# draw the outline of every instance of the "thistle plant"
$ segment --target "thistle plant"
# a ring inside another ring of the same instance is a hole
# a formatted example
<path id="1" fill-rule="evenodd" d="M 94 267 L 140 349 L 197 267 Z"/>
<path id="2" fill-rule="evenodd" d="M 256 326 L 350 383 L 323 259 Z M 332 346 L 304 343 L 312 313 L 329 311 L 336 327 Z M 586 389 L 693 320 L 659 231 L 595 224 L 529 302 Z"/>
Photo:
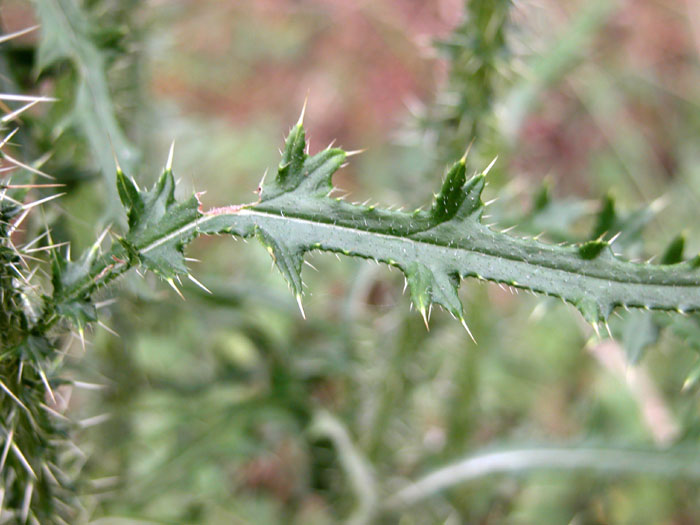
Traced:
<path id="1" fill-rule="evenodd" d="M 37 2 L 40 17 L 46 20 L 68 17 L 72 33 L 48 30 L 39 64 L 42 69 L 63 58 L 78 64 L 76 107 L 81 129 L 91 141 L 106 179 L 115 182 L 110 207 L 122 207 L 126 226 L 105 230 L 86 251 L 74 259 L 65 247 L 54 245 L 46 232 L 40 249 L 50 254 L 50 286 L 42 286 L 40 266 L 32 262 L 38 240 L 15 241 L 28 214 L 51 196 L 32 200 L 33 191 L 47 191 L 34 184 L 3 184 L 0 203 L 0 316 L 2 452 L 0 456 L 0 519 L 22 523 L 73 523 L 78 515 L 77 480 L 70 457 L 69 424 L 57 408 L 55 389 L 68 380 L 62 379 L 60 342 L 72 328 L 84 341 L 87 326 L 99 320 L 94 295 L 131 269 L 150 271 L 166 281 L 180 296 L 183 277 L 206 290 L 189 268 L 185 248 L 199 235 L 220 235 L 260 241 L 287 282 L 304 316 L 302 274 L 305 257 L 316 250 L 372 260 L 397 268 L 404 274 L 412 303 L 428 329 L 433 305 L 447 310 L 470 334 L 469 319 L 457 294 L 462 280 L 472 278 L 559 299 L 573 305 L 599 333 L 617 307 L 686 314 L 700 310 L 700 255 L 684 260 L 684 238 L 676 237 L 657 263 L 632 262 L 616 254 L 616 212 L 610 200 L 600 213 L 594 239 L 579 243 L 551 244 L 534 237 L 522 237 L 484 223 L 483 192 L 495 161 L 474 171 L 467 153 L 446 169 L 440 189 L 426 208 L 407 213 L 365 204 L 353 204 L 333 196 L 333 176 L 354 153 L 331 147 L 311 155 L 306 139 L 303 114 L 287 136 L 277 170 L 260 181 L 255 202 L 205 209 L 197 194 L 177 201 L 172 147 L 165 168 L 152 189 L 140 188 L 134 178 L 134 156 L 116 121 L 106 85 L 104 61 L 86 35 L 86 20 L 71 1 Z M 46 175 L 34 165 L 19 161 L 8 151 L 12 132 L 4 129 L 4 161 L 40 177 Z M 470 138 L 479 131 L 476 123 L 490 106 L 491 92 L 484 93 L 468 132 Z M 501 14 L 494 34 L 494 47 L 502 49 L 506 3 L 499 3 Z M 93 135 L 97 115 L 105 116 L 106 133 Z M 105 151 L 112 148 L 107 137 L 111 137 L 114 153 L 125 169 L 106 160 Z M 405 499 L 419 499 L 409 490 Z M 461 105 L 472 107 L 468 95 Z M 486 77 L 495 73 L 490 70 L 479 73 Z"/>
<path id="2" fill-rule="evenodd" d="M 93 294 L 133 267 L 151 271 L 169 283 L 177 293 L 183 276 L 203 287 L 188 269 L 184 249 L 197 235 L 231 235 L 243 238 L 256 238 L 268 251 L 302 308 L 302 266 L 305 254 L 317 250 L 371 259 L 396 267 L 404 273 L 413 304 L 428 326 L 431 308 L 438 304 L 460 321 L 471 336 L 457 291 L 461 279 L 472 277 L 555 297 L 574 305 L 594 327 L 605 323 L 614 309 L 620 307 L 688 313 L 700 309 L 700 257 L 682 261 L 682 241 L 675 239 L 659 264 L 628 262 L 613 253 L 614 242 L 600 239 L 569 246 L 551 245 L 532 238 L 520 238 L 482 224 L 481 216 L 486 206 L 481 199 L 490 166 L 468 178 L 466 155 L 448 169 L 443 182 L 429 209 L 409 213 L 350 203 L 328 195 L 333 191 L 332 175 L 344 164 L 349 153 L 332 147 L 310 156 L 307 149 L 302 117 L 289 133 L 276 174 L 261 181 L 256 202 L 204 210 L 196 195 L 176 201 L 171 151 L 163 173 L 151 189 L 142 189 L 118 167 L 116 174 L 118 192 L 128 218 L 128 230 L 103 252 L 104 234 L 75 261 L 52 249 L 52 291 L 32 300 L 21 283 L 17 267 L 21 254 L 11 248 L 8 233 L 19 225 L 16 216 L 25 207 L 4 203 L 3 213 L 5 305 L 3 343 L 6 371 L 2 378 L 18 378 L 14 383 L 0 385 L 5 392 L 5 455 L 13 468 L 5 468 L 6 486 L 17 486 L 9 495 L 26 518 L 35 484 L 49 491 L 56 476 L 52 470 L 55 443 L 42 441 L 42 436 L 59 434 L 43 397 L 53 392 L 45 371 L 58 356 L 49 334 L 58 323 L 69 322 L 83 335 L 86 326 L 97 320 Z M 26 303 L 38 302 L 30 314 Z"/>

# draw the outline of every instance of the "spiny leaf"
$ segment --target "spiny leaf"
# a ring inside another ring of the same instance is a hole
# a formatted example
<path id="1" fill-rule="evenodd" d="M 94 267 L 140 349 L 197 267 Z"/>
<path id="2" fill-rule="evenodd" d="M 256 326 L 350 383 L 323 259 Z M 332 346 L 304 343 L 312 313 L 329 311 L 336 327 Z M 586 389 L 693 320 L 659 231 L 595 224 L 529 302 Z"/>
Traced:
<path id="1" fill-rule="evenodd" d="M 467 181 L 463 188 L 464 197 L 454 218 L 461 220 L 470 218 L 480 222 L 484 207 L 481 197 L 485 184 L 485 176 L 479 173 Z"/>
<path id="2" fill-rule="evenodd" d="M 335 148 L 330 148 L 319 153 L 311 157 L 306 158 L 303 164 L 303 177 L 298 186 L 300 191 L 316 197 L 322 197 L 327 196 L 333 188 L 332 181 L 332 176 L 340 167 L 345 162 L 346 154 L 343 150 Z"/>
<path id="3" fill-rule="evenodd" d="M 52 253 L 52 275 L 53 295 L 56 301 L 56 312 L 62 317 L 73 323 L 79 330 L 83 330 L 85 326 L 97 320 L 96 308 L 90 299 L 88 292 L 78 296 L 70 292 L 90 274 L 99 252 L 99 248 L 104 234 L 94 245 L 81 256 L 79 260 L 74 262 L 63 256 L 55 249 Z"/>
<path id="4" fill-rule="evenodd" d="M 132 203 L 128 209 L 130 229 L 127 235 L 121 240 L 121 244 L 126 248 L 130 256 L 135 256 L 144 267 L 167 279 L 171 279 L 177 275 L 188 273 L 183 254 L 183 247 L 197 234 L 191 227 L 181 232 L 181 228 L 193 223 L 200 217 L 197 199 L 193 196 L 183 202 L 177 202 L 174 197 L 175 184 L 171 170 L 165 169 L 151 191 L 139 191 L 134 185 L 124 182 L 125 191 L 129 194 L 128 200 Z M 127 181 L 127 177 L 121 176 L 121 181 Z"/>
<path id="5" fill-rule="evenodd" d="M 118 190 L 128 215 L 129 231 L 115 243 L 107 254 L 99 256 L 97 244 L 77 262 L 70 262 L 56 258 L 53 265 L 54 301 L 56 312 L 68 315 L 80 326 L 89 318 L 85 316 L 91 312 L 87 299 L 95 288 L 136 265 L 140 265 L 167 280 L 171 280 L 178 275 L 188 274 L 183 252 L 184 248 L 197 234 L 196 224 L 201 215 L 197 198 L 193 195 L 187 200 L 178 203 L 174 196 L 175 184 L 171 169 L 165 169 L 151 190 L 141 190 L 121 170 L 117 171 Z"/>
<path id="6" fill-rule="evenodd" d="M 54 295 L 56 313 L 61 317 L 66 319 L 71 322 L 74 326 L 80 330 L 84 329 L 88 324 L 96 321 L 97 317 L 96 310 L 94 305 L 87 294 L 79 297 L 69 296 L 64 296 L 65 292 L 71 289 L 69 285 L 78 283 L 88 274 L 89 268 L 77 263 L 68 263 L 63 265 L 53 265 L 53 271 Z"/>
<path id="7" fill-rule="evenodd" d="M 437 304 L 442 306 L 455 317 L 460 320 L 464 320 L 462 306 L 457 293 L 459 283 L 459 279 L 455 276 L 438 267 L 432 268 L 418 262 L 414 262 L 405 270 L 408 283 L 410 287 L 412 301 L 427 323 L 431 305 Z"/>
<path id="8" fill-rule="evenodd" d="M 274 262 L 290 285 L 295 296 L 299 297 L 302 291 L 301 268 L 303 260 L 303 251 L 299 247 L 287 245 L 284 240 L 269 234 L 259 226 L 256 230 L 256 236 L 267 249 L 272 257 Z"/>
<path id="9" fill-rule="evenodd" d="M 319 197 L 326 196 L 332 189 L 331 175 L 345 162 L 346 154 L 343 150 L 335 148 L 329 148 L 311 157 L 306 154 L 305 132 L 303 126 L 299 123 L 292 128 L 286 140 L 285 146 L 276 177 L 262 186 L 261 201 L 269 200 L 283 193 L 298 189 L 302 192 L 311 196 Z"/>
<path id="10" fill-rule="evenodd" d="M 466 166 L 465 159 L 463 159 L 453 165 L 446 175 L 441 191 L 436 197 L 431 210 L 432 217 L 438 222 L 443 222 L 454 217 L 466 196 L 463 187 L 466 181 Z"/>
<path id="11" fill-rule="evenodd" d="M 300 122 L 292 128 L 287 138 L 281 160 L 278 167 L 277 181 L 281 188 L 290 189 L 297 187 L 301 181 L 303 176 L 303 165 L 306 158 L 305 149 L 306 145 L 305 138 L 305 130 Z"/>
<path id="12" fill-rule="evenodd" d="M 143 211 L 143 202 L 139 194 L 139 190 L 135 182 L 130 177 L 126 176 L 119 167 L 117 170 L 117 187 L 120 199 L 124 207 L 127 211 L 129 227 L 133 227 L 138 217 Z"/>
<path id="13" fill-rule="evenodd" d="M 460 278 L 475 277 L 562 298 L 577 307 L 589 322 L 605 321 L 615 307 L 621 306 L 660 310 L 694 311 L 700 309 L 700 257 L 671 266 L 633 263 L 614 255 L 607 240 L 599 239 L 579 245 L 558 246 L 497 232 L 481 223 L 481 194 L 486 180 L 483 173 L 466 180 L 464 160 L 450 167 L 442 189 L 429 211 L 404 212 L 354 205 L 328 196 L 332 174 L 342 165 L 346 154 L 340 150 L 328 149 L 310 157 L 305 151 L 303 125 L 299 124 L 290 132 L 277 176 L 262 185 L 259 202 L 241 206 L 232 206 L 199 213 L 195 197 L 179 204 L 174 200 L 172 174 L 167 169 L 151 191 L 139 191 L 131 181 L 119 174 L 120 192 L 130 215 L 130 230 L 118 246 L 94 265 L 90 272 L 93 278 L 72 289 L 77 296 L 93 289 L 96 273 L 104 283 L 138 262 L 167 278 L 186 271 L 181 248 L 196 235 L 228 233 L 243 237 L 256 237 L 267 247 L 298 299 L 301 293 L 301 267 L 305 253 L 316 249 L 376 260 L 400 268 L 410 285 L 412 301 L 423 315 L 436 303 L 464 321 L 457 291 Z M 128 260 L 113 265 L 112 260 L 121 258 L 126 251 Z"/>
<path id="14" fill-rule="evenodd" d="M 272 192 L 260 202 L 226 215 L 204 215 L 198 225 L 200 231 L 212 233 L 226 231 L 247 237 L 259 227 L 288 246 L 296 246 L 296 261 L 305 251 L 316 249 L 339 252 L 383 261 L 403 269 L 410 282 L 414 301 L 420 310 L 434 303 L 440 304 L 456 315 L 462 315 L 454 303 L 456 278 L 474 276 L 560 297 L 578 307 L 589 321 L 604 320 L 616 306 L 634 306 L 653 309 L 692 310 L 700 307 L 700 277 L 688 262 L 671 272 L 660 266 L 630 263 L 613 255 L 606 241 L 591 241 L 580 246 L 555 246 L 498 233 L 479 223 L 483 206 L 480 196 L 485 181 L 482 174 L 465 181 L 465 165 L 461 160 L 449 170 L 442 189 L 429 212 L 404 213 L 357 206 L 309 192 L 299 182 L 292 190 Z M 304 160 L 298 159 L 296 172 L 286 174 L 294 180 L 317 176 L 312 166 L 316 159 L 304 154 Z M 299 143 L 302 132 L 297 125 L 286 142 L 299 151 L 305 151 Z M 270 186 L 278 191 L 279 181 Z"/>

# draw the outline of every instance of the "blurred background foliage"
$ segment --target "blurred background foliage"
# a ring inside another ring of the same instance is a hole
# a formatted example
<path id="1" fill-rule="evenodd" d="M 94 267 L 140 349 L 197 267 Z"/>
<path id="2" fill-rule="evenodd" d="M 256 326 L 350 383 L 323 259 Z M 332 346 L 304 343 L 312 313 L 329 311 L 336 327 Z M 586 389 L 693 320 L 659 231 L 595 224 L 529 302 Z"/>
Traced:
<path id="1" fill-rule="evenodd" d="M 460 291 L 477 345 L 444 312 L 434 312 L 429 333 L 409 304 L 400 274 L 368 262 L 315 254 L 304 271 L 306 322 L 262 247 L 200 237 L 189 250 L 193 272 L 213 293 L 186 286 L 184 302 L 150 276 L 130 276 L 104 294 L 100 320 L 118 335 L 96 326 L 84 351 L 76 337 L 65 340 L 70 375 L 91 388 L 61 391 L 69 417 L 79 422 L 74 444 L 81 450 L 84 514 L 92 523 L 321 524 L 338 523 L 621 523 L 695 524 L 700 516 L 699 472 L 698 318 L 626 313 L 611 321 L 612 340 L 601 340 L 570 306 L 493 285 L 466 281 Z M 615 248 L 634 259 L 660 255 L 678 232 L 685 231 L 687 254 L 699 251 L 698 205 L 700 198 L 700 9 L 694 1 L 414 0 L 246 0 L 234 1 L 2 0 L 0 15 L 4 33 L 42 22 L 42 33 L 23 37 L 2 47 L 2 88 L 53 94 L 61 99 L 47 111 L 27 115 L 20 138 L 25 158 L 47 156 L 42 168 L 66 184 L 66 195 L 34 221 L 51 225 L 54 241 L 70 241 L 76 254 L 109 223 L 117 232 L 123 219 L 114 205 L 113 172 L 104 172 L 113 148 L 123 167 L 141 184 L 150 184 L 164 163 L 169 142 L 176 140 L 175 170 L 182 194 L 202 190 L 205 207 L 250 201 L 264 169 L 276 167 L 281 140 L 309 95 L 306 123 L 313 152 L 334 141 L 348 149 L 366 149 L 335 177 L 350 201 L 372 200 L 387 206 L 427 205 L 447 166 L 473 142 L 469 163 L 476 171 L 497 156 L 486 198 L 496 198 L 490 222 L 558 242 L 621 234 Z M 587 468 L 493 469 L 410 503 L 387 504 L 389 495 L 436 469 L 505 448 L 526 457 L 533 446 L 540 450 L 590 450 Z M 76 5 L 84 25 L 74 29 L 98 54 L 100 61 L 83 61 L 70 52 L 43 62 L 36 50 L 48 33 L 67 36 L 51 8 Z M 79 85 L 91 66 L 106 71 L 107 98 L 91 108 L 80 103 Z M 658 454 L 614 470 L 595 447 Z M 123 142 L 106 144 L 94 122 L 123 131 Z M 115 118 L 109 126 L 95 113 Z"/>

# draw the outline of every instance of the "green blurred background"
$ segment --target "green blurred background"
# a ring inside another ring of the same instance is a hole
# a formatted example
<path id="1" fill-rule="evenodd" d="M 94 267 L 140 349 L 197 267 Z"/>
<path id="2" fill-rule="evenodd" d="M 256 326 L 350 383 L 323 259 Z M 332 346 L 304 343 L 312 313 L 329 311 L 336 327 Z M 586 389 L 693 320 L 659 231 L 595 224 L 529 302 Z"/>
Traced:
<path id="1" fill-rule="evenodd" d="M 213 294 L 185 285 L 185 302 L 151 276 L 125 278 L 100 299 L 118 299 L 101 310 L 102 321 L 120 335 L 96 327 L 84 352 L 78 340 L 67 341 L 71 376 L 102 388 L 70 391 L 69 415 L 82 422 L 75 444 L 84 452 L 85 508 L 94 523 L 311 524 L 350 523 L 451 524 L 691 524 L 700 522 L 698 467 L 672 460 L 700 453 L 700 403 L 695 383 L 700 335 L 697 318 L 624 314 L 611 320 L 612 339 L 599 339 L 574 309 L 558 301 L 481 283 L 464 281 L 460 293 L 477 346 L 445 312 L 433 311 L 430 332 L 409 305 L 402 276 L 374 263 L 315 253 L 304 270 L 306 322 L 263 247 L 223 238 L 200 238 L 188 249 L 193 273 Z M 349 150 L 366 149 L 334 178 L 348 200 L 412 207 L 428 204 L 449 163 L 459 158 L 474 138 L 468 166 L 480 171 L 497 155 L 485 198 L 496 198 L 488 223 L 558 242 L 623 232 L 615 247 L 630 258 L 645 259 L 660 253 L 677 232 L 686 231 L 688 254 L 700 250 L 700 6 L 692 0 L 585 1 L 373 0 L 106 1 L 83 1 L 103 49 L 110 49 L 108 81 L 120 123 L 140 156 L 131 173 L 140 184 L 151 184 L 164 164 L 170 142 L 176 140 L 174 169 L 182 195 L 202 190 L 205 207 L 250 201 L 264 170 L 276 168 L 281 141 L 309 96 L 305 122 L 313 152 L 333 141 Z M 69 184 L 67 196 L 47 212 L 57 240 L 71 240 L 75 252 L 90 244 L 105 224 L 110 192 L 79 136 L 66 135 L 44 169 Z M 527 456 L 532 449 L 585 451 L 589 468 L 519 469 L 516 460 L 506 473 L 487 471 L 410 504 L 384 505 L 391 494 L 433 470 L 497 449 Z M 5 32 L 28 26 L 35 18 L 31 3 L 3 0 L 0 11 Z M 659 454 L 611 472 L 601 447 Z M 35 44 L 36 34 L 12 44 L 16 55 Z M 602 215 L 614 200 L 619 208 L 614 221 Z"/>

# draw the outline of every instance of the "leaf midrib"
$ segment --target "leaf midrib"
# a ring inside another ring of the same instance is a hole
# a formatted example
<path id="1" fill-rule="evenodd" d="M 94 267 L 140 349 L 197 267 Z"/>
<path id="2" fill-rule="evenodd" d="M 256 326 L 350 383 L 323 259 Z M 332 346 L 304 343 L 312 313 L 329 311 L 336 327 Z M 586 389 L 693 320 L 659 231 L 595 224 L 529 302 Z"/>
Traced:
<path id="1" fill-rule="evenodd" d="M 432 242 L 428 239 L 418 239 L 358 228 L 313 218 L 268 210 L 262 211 L 251 207 L 241 209 L 234 213 L 224 214 L 206 214 L 195 221 L 179 229 L 156 242 L 142 249 L 143 253 L 149 251 L 185 233 L 199 225 L 224 216 L 248 215 L 303 222 L 311 225 L 342 229 L 365 235 L 378 236 L 393 240 L 436 246 L 447 249 L 476 253 L 487 256 L 525 264 L 536 267 L 563 272 L 574 275 L 606 282 L 614 282 L 626 285 L 642 286 L 683 287 L 698 287 L 698 283 L 673 282 L 675 283 L 624 280 L 616 276 L 607 275 L 598 275 L 585 271 L 577 271 L 513 257 L 506 254 L 456 246 L 451 246 L 438 242 Z M 616 259 L 612 263 L 631 264 L 627 261 Z M 528 288 L 526 283 L 512 284 L 517 287 Z M 552 249 L 549 245 L 541 244 L 543 249 Z M 425 233 L 431 229 L 427 229 L 414 233 Z M 496 236 L 500 234 L 492 231 Z M 508 236 L 503 235 L 506 240 Z"/>

